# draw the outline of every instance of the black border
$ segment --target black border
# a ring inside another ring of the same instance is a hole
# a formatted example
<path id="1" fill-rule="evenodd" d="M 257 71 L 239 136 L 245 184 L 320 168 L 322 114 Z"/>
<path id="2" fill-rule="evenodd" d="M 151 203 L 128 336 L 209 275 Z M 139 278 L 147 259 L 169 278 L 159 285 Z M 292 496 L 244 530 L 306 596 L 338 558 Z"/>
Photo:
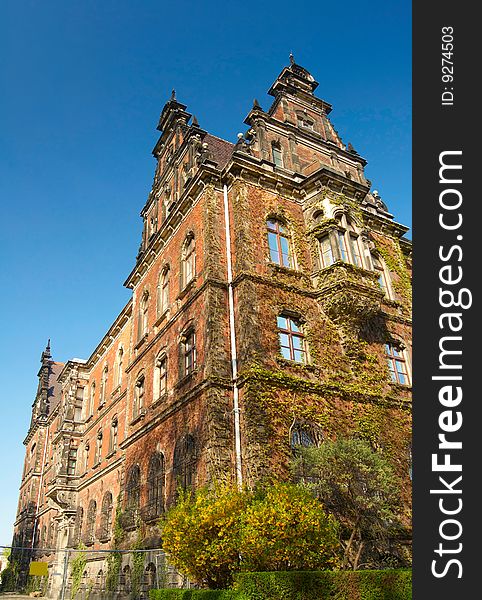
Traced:
<path id="1" fill-rule="evenodd" d="M 413 459 L 414 507 L 413 530 L 414 535 L 413 594 L 414 599 L 474 599 L 482 596 L 478 582 L 482 567 L 478 552 L 481 542 L 479 513 L 482 476 L 481 459 L 482 426 L 481 419 L 482 393 L 476 344 L 480 335 L 481 325 L 478 310 L 478 282 L 482 278 L 479 224 L 479 208 L 482 192 L 475 179 L 482 168 L 478 165 L 480 118 L 478 90 L 481 70 L 479 66 L 481 31 L 475 12 L 476 4 L 442 1 L 431 3 L 420 1 L 413 4 L 413 166 L 414 264 L 414 428 Z M 460 406 L 463 416 L 463 427 L 452 437 L 462 440 L 463 448 L 452 455 L 462 461 L 462 489 L 463 509 L 458 517 L 463 527 L 463 532 L 459 540 L 463 545 L 461 552 L 441 559 L 434 552 L 440 542 L 439 525 L 445 517 L 439 512 L 438 496 L 430 494 L 430 489 L 438 489 L 438 474 L 433 474 L 431 467 L 432 453 L 437 452 L 439 427 L 438 417 L 443 408 L 437 399 L 441 383 L 430 379 L 438 372 L 439 340 L 443 334 L 438 322 L 440 312 L 439 301 L 439 247 L 452 245 L 456 234 L 463 234 L 462 249 L 463 287 L 469 288 L 474 296 L 471 309 L 463 310 L 462 349 L 463 400 Z M 459 187 L 463 195 L 463 224 L 460 232 L 444 232 L 439 225 L 439 152 L 462 149 L 462 183 Z M 442 82 L 441 27 L 454 27 L 454 82 L 447 84 Z M 453 564 L 444 577 L 436 578 L 431 573 L 432 560 L 448 561 L 451 557 L 460 559 L 462 566 L 462 577 L 458 579 L 459 569 Z M 441 93 L 445 85 L 454 88 L 454 106 L 441 106 Z"/>

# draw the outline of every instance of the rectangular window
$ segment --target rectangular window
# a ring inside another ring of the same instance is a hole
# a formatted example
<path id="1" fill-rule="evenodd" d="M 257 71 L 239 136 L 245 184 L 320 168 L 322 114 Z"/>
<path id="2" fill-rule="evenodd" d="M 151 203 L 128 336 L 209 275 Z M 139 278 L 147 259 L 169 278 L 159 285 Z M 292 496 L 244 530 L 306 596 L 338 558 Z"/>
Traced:
<path id="1" fill-rule="evenodd" d="M 67 473 L 70 477 L 71 476 L 75 475 L 77 459 L 77 449 L 75 448 L 71 448 L 69 449 L 68 458 Z"/>
<path id="2" fill-rule="evenodd" d="M 276 146 L 272 146 L 273 161 L 277 167 L 283 167 L 283 158 L 281 149 Z"/>
<path id="3" fill-rule="evenodd" d="M 387 343 L 385 346 L 386 356 L 391 378 L 394 383 L 398 383 L 402 385 L 407 385 L 409 384 L 405 360 L 401 352 L 395 348 L 392 344 Z"/>
<path id="4" fill-rule="evenodd" d="M 348 256 L 346 246 L 345 235 L 343 232 L 339 231 L 337 232 L 338 242 L 338 246 L 340 258 L 343 262 L 348 262 Z"/>
<path id="5" fill-rule="evenodd" d="M 289 237 L 289 232 L 286 227 L 278 221 L 268 220 L 267 222 L 268 236 L 268 242 L 270 254 L 270 260 L 274 263 L 290 268 L 292 267 L 292 258 Z"/>
<path id="6" fill-rule="evenodd" d="M 306 358 L 305 339 L 299 322 L 294 318 L 282 316 L 278 316 L 277 320 L 278 332 L 281 354 L 285 359 L 300 363 L 306 363 Z"/>
<path id="7" fill-rule="evenodd" d="M 359 245 L 358 241 L 358 237 L 352 234 L 349 235 L 351 253 L 352 253 L 353 264 L 359 267 L 362 267 L 362 263 Z"/>
<path id="8" fill-rule="evenodd" d="M 186 336 L 183 346 L 183 359 L 184 375 L 188 375 L 195 369 L 196 365 L 196 358 L 195 335 L 193 331 Z"/>
<path id="9" fill-rule="evenodd" d="M 331 244 L 330 236 L 324 236 L 320 241 L 320 249 L 321 255 L 322 267 L 327 267 L 334 263 L 334 256 Z"/>

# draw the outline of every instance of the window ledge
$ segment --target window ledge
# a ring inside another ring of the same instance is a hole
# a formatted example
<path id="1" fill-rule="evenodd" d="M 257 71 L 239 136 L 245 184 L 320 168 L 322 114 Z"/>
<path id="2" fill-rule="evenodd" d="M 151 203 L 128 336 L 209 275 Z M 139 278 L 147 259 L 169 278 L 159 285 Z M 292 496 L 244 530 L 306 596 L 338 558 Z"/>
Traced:
<path id="1" fill-rule="evenodd" d="M 177 298 L 178 300 L 182 300 L 191 290 L 193 288 L 197 278 L 195 275 L 184 287 L 178 295 Z"/>
<path id="2" fill-rule="evenodd" d="M 107 454 L 105 458 L 108 459 L 115 455 L 116 451 L 115 449 L 111 451 Z"/>
<path id="3" fill-rule="evenodd" d="M 177 388 L 181 387 L 187 383 L 199 372 L 199 368 L 194 368 L 189 374 L 185 375 L 176 383 L 175 387 Z"/>
<path id="4" fill-rule="evenodd" d="M 288 267 L 269 261 L 268 265 L 273 271 L 298 277 L 302 278 L 305 274 L 301 271 L 300 270 L 293 267 Z"/>
<path id="5" fill-rule="evenodd" d="M 319 373 L 319 367 L 310 363 L 300 362 L 282 357 L 277 355 L 276 360 L 280 366 L 293 366 L 301 368 L 314 373 Z"/>
<path id="6" fill-rule="evenodd" d="M 119 384 L 111 393 L 110 395 L 112 399 L 118 392 L 119 394 L 120 388 L 121 390 L 121 385 Z"/>
<path id="7" fill-rule="evenodd" d="M 145 418 L 145 410 L 144 408 L 140 410 L 139 414 L 135 416 L 129 424 L 131 427 Z"/>
<path id="8" fill-rule="evenodd" d="M 155 327 L 157 327 L 165 320 L 166 320 L 170 312 L 170 306 L 168 306 L 158 318 L 154 324 Z"/>
<path id="9" fill-rule="evenodd" d="M 135 350 L 137 350 L 144 344 L 148 337 L 149 333 L 150 332 L 146 332 L 138 341 L 134 347 Z"/>
<path id="10" fill-rule="evenodd" d="M 101 411 L 104 406 L 106 405 L 106 401 L 104 399 L 104 401 L 100 403 L 97 410 L 100 411 Z"/>
<path id="11" fill-rule="evenodd" d="M 396 382 L 390 381 L 390 387 L 395 390 L 406 391 L 411 391 L 412 387 L 410 383 L 403 384 Z"/>
<path id="12" fill-rule="evenodd" d="M 149 410 L 153 410 L 163 403 L 167 400 L 168 394 L 167 392 L 164 392 L 160 397 L 153 401 L 153 402 L 149 408 L 151 409 Z"/>

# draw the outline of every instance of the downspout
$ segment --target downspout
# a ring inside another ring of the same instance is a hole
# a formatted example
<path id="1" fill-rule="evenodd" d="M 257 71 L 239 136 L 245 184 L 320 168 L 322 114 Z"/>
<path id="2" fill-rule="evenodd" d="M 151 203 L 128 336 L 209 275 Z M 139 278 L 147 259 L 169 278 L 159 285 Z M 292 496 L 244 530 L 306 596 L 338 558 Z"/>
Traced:
<path id="1" fill-rule="evenodd" d="M 241 488 L 243 483 L 241 452 L 240 414 L 239 403 L 239 390 L 237 380 L 238 375 L 237 360 L 237 351 L 235 325 L 234 300 L 231 255 L 231 239 L 229 213 L 227 185 L 225 183 L 224 188 L 224 212 L 226 247 L 227 272 L 228 290 L 228 299 L 229 319 L 230 339 L 231 359 L 233 386 L 233 404 L 234 424 L 235 446 L 236 481 L 239 488 Z"/>
<path id="2" fill-rule="evenodd" d="M 42 461 L 41 471 L 39 483 L 39 488 L 37 497 L 36 508 L 32 538 L 32 542 L 31 549 L 33 550 L 34 548 L 36 533 L 38 525 L 38 521 L 39 505 L 41 494 L 44 475 L 45 464 L 49 434 L 50 423 L 48 424 L 46 430 L 43 456 Z"/>

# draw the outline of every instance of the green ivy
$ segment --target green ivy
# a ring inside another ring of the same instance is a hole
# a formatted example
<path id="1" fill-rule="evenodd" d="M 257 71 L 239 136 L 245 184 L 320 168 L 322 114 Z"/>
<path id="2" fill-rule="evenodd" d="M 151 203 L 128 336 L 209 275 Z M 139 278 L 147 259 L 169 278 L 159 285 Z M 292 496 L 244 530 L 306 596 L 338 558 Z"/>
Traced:
<path id="1" fill-rule="evenodd" d="M 70 560 L 71 576 L 72 580 L 71 591 L 71 599 L 75 598 L 76 595 L 80 588 L 82 580 L 83 574 L 85 570 L 87 562 L 87 558 L 84 545 L 81 542 L 78 546 L 79 551 L 74 558 Z"/>

